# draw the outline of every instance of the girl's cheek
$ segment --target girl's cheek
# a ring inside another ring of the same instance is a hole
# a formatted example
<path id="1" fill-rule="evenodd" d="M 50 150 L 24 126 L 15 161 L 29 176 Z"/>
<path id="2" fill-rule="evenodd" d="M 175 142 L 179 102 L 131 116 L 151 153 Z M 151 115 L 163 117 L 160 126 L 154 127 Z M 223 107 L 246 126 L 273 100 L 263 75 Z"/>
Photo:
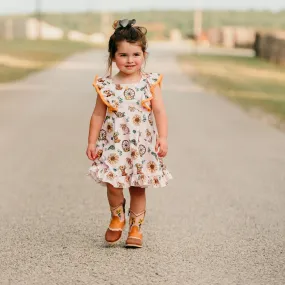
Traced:
<path id="1" fill-rule="evenodd" d="M 144 62 L 142 60 L 138 59 L 136 62 L 137 65 L 140 65 Z"/>

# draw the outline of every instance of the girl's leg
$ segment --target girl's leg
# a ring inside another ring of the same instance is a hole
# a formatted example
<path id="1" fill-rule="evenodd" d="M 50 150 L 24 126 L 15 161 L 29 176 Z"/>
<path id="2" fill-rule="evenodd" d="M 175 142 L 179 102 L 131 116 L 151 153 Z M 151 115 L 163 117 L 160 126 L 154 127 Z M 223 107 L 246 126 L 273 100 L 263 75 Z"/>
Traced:
<path id="1" fill-rule="evenodd" d="M 130 187 L 129 191 L 130 191 L 131 202 L 130 203 L 130 214 L 129 212 L 130 217 L 129 224 L 130 224 L 128 237 L 126 242 L 126 246 L 129 247 L 142 247 L 142 236 L 141 227 L 143 223 L 145 214 L 146 200 L 145 190 L 144 188 L 136 187 Z"/>
<path id="2" fill-rule="evenodd" d="M 125 200 L 123 194 L 123 189 L 121 188 L 116 188 L 111 185 L 112 184 L 107 184 L 107 195 L 110 207 L 111 215 L 111 220 L 108 228 L 105 235 L 105 240 L 110 244 L 117 242 L 121 237 L 123 228 L 124 228 L 125 224 Z"/>
<path id="3" fill-rule="evenodd" d="M 107 195 L 110 207 L 114 207 L 118 206 L 118 205 L 123 203 L 124 199 L 123 190 L 122 188 L 116 188 L 112 185 L 108 183 L 107 186 Z"/>
<path id="4" fill-rule="evenodd" d="M 140 213 L 144 211 L 146 206 L 146 201 L 145 188 L 135 187 L 130 187 L 129 189 L 131 201 L 130 199 L 130 210 L 134 212 L 135 213 Z"/>

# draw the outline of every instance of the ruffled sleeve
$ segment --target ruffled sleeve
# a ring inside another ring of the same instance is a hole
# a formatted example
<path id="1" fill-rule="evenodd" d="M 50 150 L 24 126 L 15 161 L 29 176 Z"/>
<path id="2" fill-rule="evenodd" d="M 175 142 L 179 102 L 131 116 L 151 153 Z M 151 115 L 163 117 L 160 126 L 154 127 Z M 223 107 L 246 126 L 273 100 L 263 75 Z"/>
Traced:
<path id="1" fill-rule="evenodd" d="M 163 75 L 158 73 L 149 73 L 146 75 L 147 83 L 147 87 L 145 91 L 144 97 L 142 101 L 142 103 L 143 107 L 150 111 L 152 110 L 150 101 L 154 98 L 155 94 L 154 90 L 157 85 L 161 86 Z"/>
<path id="2" fill-rule="evenodd" d="M 96 75 L 95 79 L 94 80 L 93 85 L 95 88 L 97 93 L 100 97 L 104 103 L 108 108 L 109 111 L 116 111 L 118 110 L 119 102 L 116 97 L 113 89 L 113 85 L 111 83 L 108 79 L 109 78 L 100 77 Z"/>

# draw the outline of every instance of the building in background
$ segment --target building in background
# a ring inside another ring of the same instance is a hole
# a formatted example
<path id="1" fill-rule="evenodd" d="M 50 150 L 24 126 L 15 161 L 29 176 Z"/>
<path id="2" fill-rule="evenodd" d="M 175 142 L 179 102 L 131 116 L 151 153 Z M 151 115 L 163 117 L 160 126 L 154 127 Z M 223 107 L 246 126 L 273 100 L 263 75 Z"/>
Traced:
<path id="1" fill-rule="evenodd" d="M 57 27 L 53 26 L 48 23 L 44 21 L 39 21 L 35 18 L 29 18 L 27 19 L 23 18 L 21 19 L 10 19 L 4 20 L 0 22 L 0 39 L 11 40 L 24 39 L 31 40 L 35 40 L 39 39 L 44 40 L 60 40 L 64 38 L 72 41 L 76 41 L 94 43 L 104 43 L 106 40 L 106 35 L 102 32 L 98 33 L 94 33 L 90 35 L 74 30 L 69 31 L 66 35 L 63 30 Z"/>
<path id="2" fill-rule="evenodd" d="M 26 19 L 10 19 L 4 20 L 0 22 L 0 38 L 8 40 L 19 39 L 26 39 L 33 40 L 37 39 L 52 40 L 58 40 L 64 38 L 64 33 L 62 29 L 53 26 L 43 21 L 39 21 L 35 18 L 30 18 Z"/>

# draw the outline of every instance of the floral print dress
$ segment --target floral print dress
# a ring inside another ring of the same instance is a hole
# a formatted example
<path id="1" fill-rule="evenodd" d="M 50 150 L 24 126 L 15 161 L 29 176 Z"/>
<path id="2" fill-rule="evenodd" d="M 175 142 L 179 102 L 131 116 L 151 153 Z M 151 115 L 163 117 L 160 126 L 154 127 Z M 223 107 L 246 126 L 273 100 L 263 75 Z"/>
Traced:
<path id="1" fill-rule="evenodd" d="M 155 150 L 157 135 L 157 131 L 155 126 L 150 102 L 154 95 L 154 89 L 156 85 L 161 83 L 162 75 L 155 73 L 143 73 L 139 83 L 129 84 L 115 84 L 110 77 L 96 77 L 93 84 L 98 94 L 101 98 L 108 108 L 106 114 L 96 145 L 96 149 L 98 156 L 89 169 L 89 175 L 96 181 L 103 185 L 109 183 L 118 188 L 127 188 L 131 186 L 141 187 L 145 188 L 149 186 L 158 187 L 164 187 L 172 177 L 161 158 L 159 158 Z"/>

